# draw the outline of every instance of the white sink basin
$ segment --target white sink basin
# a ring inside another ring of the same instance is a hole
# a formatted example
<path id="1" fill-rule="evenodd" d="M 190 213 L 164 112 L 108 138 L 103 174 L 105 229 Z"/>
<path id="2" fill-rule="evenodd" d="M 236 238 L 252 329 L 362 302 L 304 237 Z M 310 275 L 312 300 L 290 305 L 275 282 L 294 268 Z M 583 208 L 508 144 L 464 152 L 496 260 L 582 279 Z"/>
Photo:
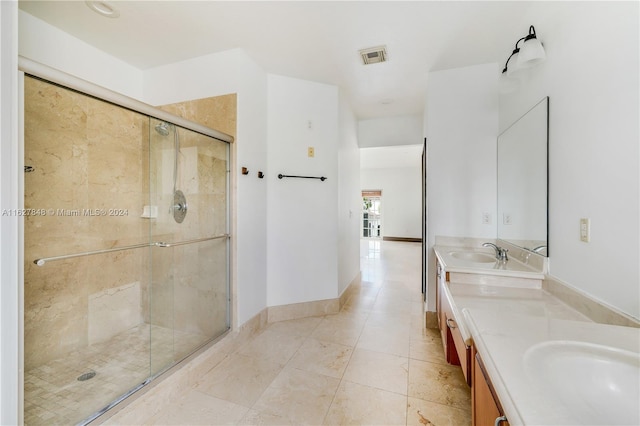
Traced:
<path id="1" fill-rule="evenodd" d="M 466 251 L 454 251 L 449 253 L 453 257 L 457 259 L 471 262 L 480 263 L 492 263 L 496 262 L 496 258 L 490 254 L 478 252 Z"/>
<path id="2" fill-rule="evenodd" d="M 527 374 L 532 381 L 536 382 L 549 398 L 560 404 L 578 424 L 640 425 L 640 354 L 634 353 L 611 347 L 575 341 L 547 341 L 533 346 L 525 353 L 523 361 Z"/>

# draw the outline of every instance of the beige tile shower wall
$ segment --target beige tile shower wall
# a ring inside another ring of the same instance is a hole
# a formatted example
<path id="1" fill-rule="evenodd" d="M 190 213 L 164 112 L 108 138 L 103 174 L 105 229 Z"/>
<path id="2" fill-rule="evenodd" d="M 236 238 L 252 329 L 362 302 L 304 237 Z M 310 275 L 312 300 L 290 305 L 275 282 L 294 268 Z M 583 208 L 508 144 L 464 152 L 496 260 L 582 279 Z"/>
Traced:
<path id="1" fill-rule="evenodd" d="M 230 135 L 236 137 L 237 103 L 237 94 L 228 94 L 220 96 L 205 98 L 172 104 L 161 106 L 159 108 L 176 115 Z"/>
<path id="2" fill-rule="evenodd" d="M 105 334 L 99 328 L 111 327 L 110 334 L 117 331 L 96 311 L 91 316 L 89 299 L 123 286 L 131 293 L 146 285 L 148 265 L 148 249 L 140 249 L 48 262 L 40 268 L 32 263 L 34 259 L 148 242 L 148 221 L 140 218 L 143 206 L 148 203 L 148 119 L 144 116 L 28 76 L 25 80 L 25 164 L 33 167 L 35 171 L 25 174 L 25 209 L 37 209 L 42 214 L 25 216 L 25 367 L 29 369 L 83 347 L 89 343 L 89 329 L 93 330 L 94 340 Z M 117 299 L 103 299 L 109 308 L 129 316 L 121 327 L 127 327 L 136 316 L 128 302 L 118 311 Z"/>
<path id="3" fill-rule="evenodd" d="M 88 303 L 88 340 L 89 345 L 102 342 L 118 334 L 123 330 L 127 330 L 139 325 L 141 322 L 141 313 L 140 286 L 138 282 L 109 289 L 90 295 Z"/>

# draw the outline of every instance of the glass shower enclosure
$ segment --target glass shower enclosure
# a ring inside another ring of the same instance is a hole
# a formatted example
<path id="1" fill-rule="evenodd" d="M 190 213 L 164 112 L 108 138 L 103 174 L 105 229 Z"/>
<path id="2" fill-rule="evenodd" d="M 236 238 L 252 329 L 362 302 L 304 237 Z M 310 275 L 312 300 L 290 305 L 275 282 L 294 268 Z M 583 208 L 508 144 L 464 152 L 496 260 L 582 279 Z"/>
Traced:
<path id="1" fill-rule="evenodd" d="M 24 90 L 25 155 L 24 280 L 24 420 L 27 425 L 87 423 L 195 351 L 224 334 L 230 327 L 229 256 L 229 144 L 200 133 L 37 78 L 25 75 Z"/>

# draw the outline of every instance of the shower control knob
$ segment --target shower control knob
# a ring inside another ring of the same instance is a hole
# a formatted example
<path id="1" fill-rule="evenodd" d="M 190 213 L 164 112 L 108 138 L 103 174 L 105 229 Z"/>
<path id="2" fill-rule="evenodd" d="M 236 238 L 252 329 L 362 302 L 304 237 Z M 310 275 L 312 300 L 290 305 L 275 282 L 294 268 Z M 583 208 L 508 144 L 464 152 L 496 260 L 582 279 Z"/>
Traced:
<path id="1" fill-rule="evenodd" d="M 182 223 L 187 213 L 188 207 L 186 199 L 183 192 L 177 189 L 174 194 L 172 213 L 175 221 L 178 223 Z"/>

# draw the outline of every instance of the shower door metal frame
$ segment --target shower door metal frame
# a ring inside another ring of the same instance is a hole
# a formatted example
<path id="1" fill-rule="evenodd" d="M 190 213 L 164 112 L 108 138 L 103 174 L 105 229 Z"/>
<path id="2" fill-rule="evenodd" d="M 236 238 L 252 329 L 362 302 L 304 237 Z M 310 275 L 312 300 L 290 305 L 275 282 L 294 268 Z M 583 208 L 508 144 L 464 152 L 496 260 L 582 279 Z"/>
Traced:
<path id="1" fill-rule="evenodd" d="M 226 306 L 225 331 L 198 346 L 194 347 L 193 351 L 173 363 L 168 365 L 156 372 L 151 374 L 150 381 L 171 371 L 186 360 L 190 359 L 215 343 L 231 331 L 233 314 L 232 309 L 231 252 L 231 213 L 232 195 L 230 191 L 232 186 L 231 181 L 231 144 L 227 143 L 225 155 L 225 234 L 216 236 L 169 243 L 160 242 L 149 243 L 151 247 L 167 248 L 209 241 L 224 238 L 226 239 L 225 250 L 226 261 L 225 264 L 226 269 L 225 274 L 226 295 L 225 304 Z M 149 272 L 153 272 L 153 267 L 151 267 Z M 158 119 L 155 117 L 150 117 L 150 119 Z M 179 130 L 175 127 L 174 131 Z"/>
<path id="2" fill-rule="evenodd" d="M 115 92 L 65 73 L 19 55 L 18 60 L 18 65 L 20 70 L 27 74 L 76 91 L 162 121 L 165 121 L 176 125 L 213 138 L 223 142 L 230 143 L 234 142 L 234 137 L 232 136 L 159 109 L 137 100 Z"/>

